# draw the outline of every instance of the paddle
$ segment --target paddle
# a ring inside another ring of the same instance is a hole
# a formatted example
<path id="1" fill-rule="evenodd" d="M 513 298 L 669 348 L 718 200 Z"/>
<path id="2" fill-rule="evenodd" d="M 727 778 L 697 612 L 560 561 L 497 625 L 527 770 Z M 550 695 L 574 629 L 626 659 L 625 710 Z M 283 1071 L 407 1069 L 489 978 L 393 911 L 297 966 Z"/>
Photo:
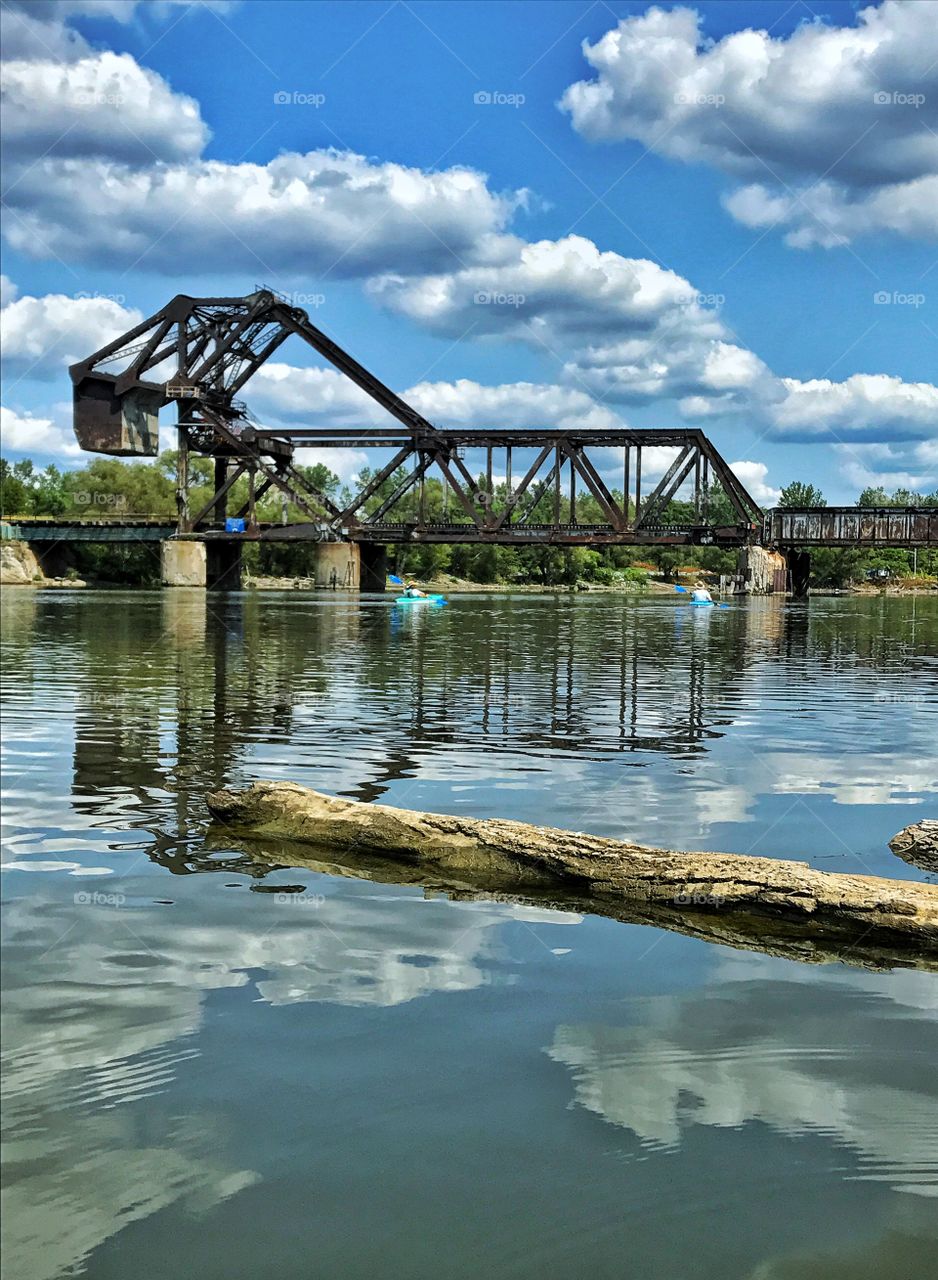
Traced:
<path id="1" fill-rule="evenodd" d="M 674 589 L 676 593 L 687 594 L 687 588 L 681 585 L 675 585 Z"/>

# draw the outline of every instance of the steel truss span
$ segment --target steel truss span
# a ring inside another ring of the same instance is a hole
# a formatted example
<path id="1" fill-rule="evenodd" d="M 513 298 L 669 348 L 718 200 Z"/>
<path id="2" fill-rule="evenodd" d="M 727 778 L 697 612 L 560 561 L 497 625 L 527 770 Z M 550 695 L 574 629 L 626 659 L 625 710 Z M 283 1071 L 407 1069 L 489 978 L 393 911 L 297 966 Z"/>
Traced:
<path id="1" fill-rule="evenodd" d="M 764 513 L 705 435 L 693 429 L 601 430 L 439 429 L 312 324 L 307 313 L 267 288 L 241 298 L 196 298 L 180 295 L 154 315 L 70 369 L 74 391 L 74 430 L 82 449 L 122 456 L 155 456 L 159 448 L 159 411 L 174 401 L 177 406 L 177 536 L 223 537 L 232 488 L 244 477 L 248 497 L 235 514 L 246 522 L 242 537 L 332 539 L 365 542 L 477 542 L 515 545 L 716 544 L 932 546 L 938 544 L 935 511 L 831 509 Z M 263 427 L 238 397 L 252 376 L 291 336 L 299 338 L 388 413 L 388 426 Z M 375 463 L 368 480 L 350 500 L 340 503 L 318 490 L 295 460 L 296 448 L 375 450 Z M 214 459 L 214 492 L 198 511 L 190 510 L 189 457 L 194 453 Z M 300 522 L 273 530 L 257 523 L 256 501 L 272 490 L 302 514 Z M 428 481 L 438 480 L 444 512 L 430 512 Z M 670 505 L 680 494 L 682 519 L 676 524 Z M 479 464 L 475 476 L 465 461 L 470 450 Z M 663 476 L 661 466 L 661 447 L 670 451 Z"/>
<path id="2" fill-rule="evenodd" d="M 178 415 L 177 532 L 186 535 L 221 533 L 232 488 L 244 476 L 249 497 L 236 514 L 245 520 L 247 536 L 272 536 L 256 520 L 256 501 L 273 489 L 302 514 L 302 523 L 290 527 L 293 536 L 371 541 L 465 541 L 524 545 L 536 542 L 576 545 L 672 542 L 738 544 L 758 539 L 763 513 L 705 435 L 695 430 L 562 431 L 552 430 L 443 430 L 434 425 L 313 325 L 304 311 L 266 288 L 242 298 L 194 298 L 181 295 L 136 327 L 72 368 L 75 433 L 83 449 L 123 456 L 155 456 L 158 450 L 160 409 L 175 401 Z M 344 428 L 262 427 L 238 397 L 253 374 L 291 335 L 299 338 L 388 412 L 389 426 Z M 295 462 L 295 448 L 376 450 L 376 466 L 368 482 L 342 506 L 316 489 Z M 215 493 L 197 512 L 189 509 L 189 456 L 194 453 L 215 459 Z M 690 485 L 691 520 L 677 526 L 663 520 L 670 501 Z M 646 449 L 663 447 L 674 451 L 667 470 L 650 484 Z M 431 477 L 442 483 L 444 518 L 429 519 L 426 484 Z M 715 487 L 725 496 L 722 525 L 714 525 L 709 508 Z M 473 475 L 464 459 L 469 449 L 483 458 L 481 474 Z M 577 509 L 591 498 L 588 520 L 580 521 Z"/>

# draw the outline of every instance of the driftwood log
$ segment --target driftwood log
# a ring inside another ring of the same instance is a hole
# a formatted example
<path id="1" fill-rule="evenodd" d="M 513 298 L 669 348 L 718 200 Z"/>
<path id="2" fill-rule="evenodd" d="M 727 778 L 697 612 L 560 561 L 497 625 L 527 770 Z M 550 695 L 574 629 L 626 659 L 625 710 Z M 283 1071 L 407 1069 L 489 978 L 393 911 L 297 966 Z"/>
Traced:
<path id="1" fill-rule="evenodd" d="M 840 960 L 874 967 L 909 966 L 938 969 L 938 886 L 867 876 L 816 871 L 803 862 L 711 852 L 680 852 L 499 819 L 482 820 L 417 812 L 327 796 L 291 783 L 261 782 L 241 791 L 220 790 L 207 798 L 215 822 L 214 843 L 231 845 L 233 835 L 250 855 L 278 865 L 306 865 L 321 871 L 423 885 L 459 897 L 475 896 L 548 905 L 664 927 L 735 946 L 814 961 Z"/>
<path id="2" fill-rule="evenodd" d="M 938 820 L 924 819 L 917 823 L 907 826 L 889 841 L 889 846 L 893 852 L 905 861 L 922 869 L 930 871 L 938 871 Z"/>

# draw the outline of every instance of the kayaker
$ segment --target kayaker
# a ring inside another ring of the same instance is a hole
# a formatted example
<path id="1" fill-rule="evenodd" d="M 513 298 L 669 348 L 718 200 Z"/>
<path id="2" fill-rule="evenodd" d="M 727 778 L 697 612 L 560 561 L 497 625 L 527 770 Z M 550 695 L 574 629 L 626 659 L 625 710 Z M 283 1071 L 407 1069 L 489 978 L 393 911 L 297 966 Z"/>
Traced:
<path id="1" fill-rule="evenodd" d="M 693 589 L 691 595 L 692 601 L 699 603 L 713 603 L 712 596 L 702 581 L 698 580 Z"/>
<path id="2" fill-rule="evenodd" d="M 424 598 L 427 594 L 410 582 L 405 583 L 404 596 L 410 598 Z"/>

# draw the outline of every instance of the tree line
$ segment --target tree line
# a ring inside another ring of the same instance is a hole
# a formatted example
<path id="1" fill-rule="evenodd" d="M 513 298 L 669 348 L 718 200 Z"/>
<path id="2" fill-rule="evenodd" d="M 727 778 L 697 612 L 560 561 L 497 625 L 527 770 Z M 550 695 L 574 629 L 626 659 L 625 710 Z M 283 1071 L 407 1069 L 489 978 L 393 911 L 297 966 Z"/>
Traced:
<path id="1" fill-rule="evenodd" d="M 455 543 L 389 547 L 393 569 L 423 581 L 445 574 L 483 583 L 534 583 L 547 586 L 590 582 L 608 585 L 617 581 L 641 583 L 650 572 L 674 581 L 681 570 L 731 575 L 736 572 L 736 552 L 712 547 L 606 547 L 498 546 Z M 161 518 L 176 521 L 176 452 L 168 449 L 152 464 L 97 457 L 79 469 L 61 470 L 53 464 L 39 470 L 28 458 L 13 463 L 0 458 L 0 508 L 5 518 L 55 516 L 71 518 Z M 894 549 L 867 550 L 812 548 L 812 585 L 838 588 L 880 569 L 894 577 L 912 573 L 913 553 Z M 75 570 L 81 576 L 122 581 L 153 581 L 157 572 L 151 547 L 80 544 L 75 546 Z M 422 513 L 427 521 L 446 523 L 466 518 L 447 485 L 430 476 L 404 494 L 388 512 L 386 518 L 407 523 Z M 246 567 L 258 574 L 300 576 L 312 572 L 315 546 L 252 543 L 245 546 Z M 867 488 L 858 497 L 857 506 L 938 506 L 938 495 Z M 214 494 L 213 460 L 193 455 L 190 459 L 190 511 L 199 511 Z M 322 464 L 298 468 L 313 487 L 343 507 L 353 496 L 335 473 Z M 310 517 L 273 490 L 257 501 L 258 520 L 274 523 L 303 521 Z M 794 480 L 781 491 L 780 507 L 827 506 L 823 493 L 815 486 Z M 531 494 L 527 519 L 533 524 L 553 522 L 556 498 L 551 485 Z M 716 524 L 737 522 L 725 493 L 716 484 L 705 497 L 709 521 Z M 580 494 L 576 500 L 576 521 L 582 524 L 604 524 L 606 518 L 592 495 Z M 375 512 L 407 477 L 402 469 L 381 484 L 365 505 L 365 512 Z M 694 523 L 694 504 L 674 500 L 662 514 L 662 523 Z M 921 551 L 915 566 L 920 574 L 938 575 L 938 552 Z M 243 477 L 230 490 L 228 508 L 232 513 L 247 503 L 247 481 Z M 490 498 L 494 510 L 503 511 L 511 499 L 503 483 Z M 561 522 L 571 521 L 570 499 L 564 494 L 558 508 Z M 362 487 L 372 479 L 374 471 L 365 467 L 358 478 Z M 621 505 L 623 494 L 612 490 Z"/>

